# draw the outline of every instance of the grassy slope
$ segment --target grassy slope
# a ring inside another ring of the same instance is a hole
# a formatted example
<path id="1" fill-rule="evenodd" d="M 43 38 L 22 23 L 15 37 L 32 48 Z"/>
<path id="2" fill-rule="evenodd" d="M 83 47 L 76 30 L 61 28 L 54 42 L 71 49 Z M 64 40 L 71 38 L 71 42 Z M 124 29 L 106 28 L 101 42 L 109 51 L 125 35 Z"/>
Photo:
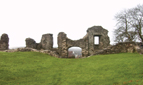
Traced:
<path id="1" fill-rule="evenodd" d="M 127 53 L 118 54 L 104 55 L 93 56 L 88 58 L 80 59 L 63 59 L 52 57 L 48 55 L 34 52 L 22 52 L 8 53 L 0 52 L 0 85 L 51 85 L 123 85 L 121 84 L 128 85 L 143 85 L 143 55 Z"/>

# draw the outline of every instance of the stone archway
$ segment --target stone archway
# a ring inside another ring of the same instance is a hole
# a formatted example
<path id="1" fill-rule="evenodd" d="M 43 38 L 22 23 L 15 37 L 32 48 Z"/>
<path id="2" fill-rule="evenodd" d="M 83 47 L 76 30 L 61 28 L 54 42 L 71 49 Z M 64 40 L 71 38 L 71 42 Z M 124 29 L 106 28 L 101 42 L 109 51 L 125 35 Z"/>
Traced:
<path id="1" fill-rule="evenodd" d="M 82 57 L 87 57 L 88 55 L 88 38 L 87 34 L 84 38 L 77 40 L 72 40 L 66 37 L 66 34 L 64 32 L 60 32 L 58 36 L 58 51 L 59 55 L 63 58 L 67 58 L 68 57 L 67 53 L 68 55 L 68 48 L 73 47 L 71 46 L 76 46 L 82 48 Z"/>
<path id="2" fill-rule="evenodd" d="M 68 57 L 69 58 L 81 58 L 82 56 L 82 48 L 75 46 L 68 48 L 68 55 L 67 53 Z"/>

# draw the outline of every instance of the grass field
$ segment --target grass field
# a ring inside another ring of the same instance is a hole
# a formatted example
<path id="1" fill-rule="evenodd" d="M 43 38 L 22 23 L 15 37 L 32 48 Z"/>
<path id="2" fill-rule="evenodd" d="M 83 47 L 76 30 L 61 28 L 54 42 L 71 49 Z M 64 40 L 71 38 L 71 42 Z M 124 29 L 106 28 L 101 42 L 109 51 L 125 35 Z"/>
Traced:
<path id="1" fill-rule="evenodd" d="M 124 53 L 118 54 L 102 55 L 92 56 L 88 58 L 78 59 L 67 59 L 51 57 L 51 56 L 45 54 L 33 52 L 18 52 L 10 53 L 0 52 L 0 85 L 143 85 L 143 55 L 138 54 L 134 53 Z"/>

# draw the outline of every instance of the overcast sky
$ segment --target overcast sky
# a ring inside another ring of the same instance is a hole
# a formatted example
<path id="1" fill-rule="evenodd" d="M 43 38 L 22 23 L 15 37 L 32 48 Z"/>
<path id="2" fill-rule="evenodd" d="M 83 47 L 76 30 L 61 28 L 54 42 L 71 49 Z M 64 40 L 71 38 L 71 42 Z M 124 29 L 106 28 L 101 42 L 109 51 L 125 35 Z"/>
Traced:
<path id="1" fill-rule="evenodd" d="M 143 4 L 143 0 L 0 0 L 0 35 L 4 34 L 2 33 L 6 33 L 8 34 L 10 39 L 9 42 L 9 48 L 18 47 L 25 47 L 25 39 L 31 37 L 29 38 L 33 38 L 38 44 L 41 40 L 42 34 L 51 33 L 53 34 L 54 42 L 54 47 L 57 47 L 57 36 L 59 32 L 65 32 L 67 35 L 67 37 L 73 40 L 77 40 L 84 37 L 87 33 L 86 30 L 90 27 L 95 26 L 93 25 L 101 26 L 109 31 L 108 35 L 109 35 L 111 43 L 113 43 L 113 31 L 115 28 L 116 22 L 114 19 L 115 14 L 125 9 L 131 8 L 136 6 L 139 4 Z"/>

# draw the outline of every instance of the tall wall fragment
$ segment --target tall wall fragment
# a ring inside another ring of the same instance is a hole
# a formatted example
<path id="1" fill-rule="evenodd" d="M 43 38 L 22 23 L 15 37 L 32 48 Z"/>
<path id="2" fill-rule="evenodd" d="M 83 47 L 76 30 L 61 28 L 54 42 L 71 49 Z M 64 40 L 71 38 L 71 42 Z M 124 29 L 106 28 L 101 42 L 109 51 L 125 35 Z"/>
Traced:
<path id="1" fill-rule="evenodd" d="M 26 38 L 25 42 L 26 40 L 26 47 L 32 48 L 40 50 L 41 49 L 48 50 L 52 50 L 53 48 L 53 35 L 51 34 L 44 34 L 43 36 L 42 34 L 41 42 L 40 43 L 36 43 L 36 41 L 34 39 L 30 38 Z"/>
<path id="2" fill-rule="evenodd" d="M 87 32 L 89 35 L 88 34 L 89 44 L 89 54 L 91 55 L 95 53 L 95 51 L 100 50 L 104 48 L 105 48 L 110 45 L 110 40 L 108 36 L 108 31 L 100 26 L 94 26 L 90 28 L 88 28 Z M 94 36 L 99 36 L 99 45 L 95 45 L 94 42 Z"/>
<path id="3" fill-rule="evenodd" d="M 67 43 L 66 39 L 67 40 L 66 38 L 66 34 L 64 32 L 60 32 L 58 35 L 58 51 L 59 55 L 63 57 L 64 58 L 68 57 L 67 56 L 67 45 L 66 47 Z"/>
<path id="4" fill-rule="evenodd" d="M 53 34 L 44 34 L 43 36 L 42 34 L 41 44 L 43 49 L 46 50 L 51 50 L 53 47 Z"/>
<path id="5" fill-rule="evenodd" d="M 0 50 L 5 50 L 9 49 L 9 38 L 7 34 L 2 34 L 0 41 Z"/>
<path id="6" fill-rule="evenodd" d="M 26 47 L 32 48 L 36 49 L 36 41 L 34 39 L 30 38 L 26 38 L 25 42 L 26 40 Z"/>

